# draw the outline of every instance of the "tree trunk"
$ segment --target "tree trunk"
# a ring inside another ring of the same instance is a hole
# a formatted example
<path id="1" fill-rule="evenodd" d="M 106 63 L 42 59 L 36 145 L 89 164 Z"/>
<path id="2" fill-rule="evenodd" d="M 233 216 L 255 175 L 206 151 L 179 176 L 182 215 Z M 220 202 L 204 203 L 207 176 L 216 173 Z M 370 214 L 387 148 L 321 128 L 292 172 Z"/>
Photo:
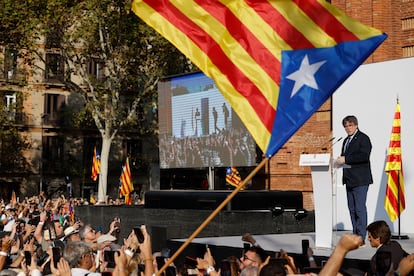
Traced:
<path id="1" fill-rule="evenodd" d="M 108 164 L 109 156 L 112 140 L 112 138 L 106 135 L 102 135 L 101 161 L 99 178 L 98 195 L 98 204 L 102 204 L 105 203 L 105 199 L 107 194 L 107 186 L 108 168 Z"/>

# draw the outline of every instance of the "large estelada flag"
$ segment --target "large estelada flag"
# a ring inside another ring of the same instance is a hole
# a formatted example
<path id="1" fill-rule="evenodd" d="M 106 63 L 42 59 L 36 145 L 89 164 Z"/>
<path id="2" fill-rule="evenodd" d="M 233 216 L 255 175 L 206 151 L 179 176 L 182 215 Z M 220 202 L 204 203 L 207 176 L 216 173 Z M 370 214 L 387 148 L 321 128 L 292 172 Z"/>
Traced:
<path id="1" fill-rule="evenodd" d="M 94 146 L 94 151 L 92 163 L 91 179 L 94 181 L 96 181 L 98 176 L 100 173 L 100 155 L 98 150 Z"/>
<path id="2" fill-rule="evenodd" d="M 387 176 L 387 181 L 386 192 L 385 196 L 384 207 L 391 221 L 395 221 L 405 209 L 405 198 L 403 174 L 402 158 L 401 145 L 401 135 L 400 112 L 400 107 L 399 103 L 397 103 L 395 112 L 394 117 L 391 136 L 388 151 L 386 164 L 385 169 Z"/>
<path id="3" fill-rule="evenodd" d="M 122 168 L 122 171 L 119 182 L 119 186 L 120 196 L 124 196 L 125 198 L 125 202 L 127 205 L 131 205 L 132 201 L 130 195 L 134 190 L 129 163 L 129 158 L 127 158 L 125 164 Z"/>
<path id="4" fill-rule="evenodd" d="M 364 25 L 352 19 L 324 0 L 135 0 L 131 9 L 143 20 L 171 42 L 208 76 L 213 79 L 223 95 L 237 113 L 267 157 L 271 157 L 385 39 L 387 35 L 378 30 Z"/>

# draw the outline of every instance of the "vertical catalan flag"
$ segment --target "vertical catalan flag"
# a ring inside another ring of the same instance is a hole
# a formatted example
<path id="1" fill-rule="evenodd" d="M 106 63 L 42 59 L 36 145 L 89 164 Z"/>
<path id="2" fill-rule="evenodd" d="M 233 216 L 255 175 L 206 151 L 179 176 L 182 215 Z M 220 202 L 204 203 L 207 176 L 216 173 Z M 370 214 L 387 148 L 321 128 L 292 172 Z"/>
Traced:
<path id="1" fill-rule="evenodd" d="M 94 181 L 96 181 L 100 172 L 100 155 L 95 145 L 94 149 L 94 153 L 93 155 L 92 166 L 91 179 Z"/>
<path id="2" fill-rule="evenodd" d="M 354 20 L 324 0 L 147 0 L 134 0 L 132 6 L 133 12 L 172 43 L 207 75 L 215 81 L 216 85 L 246 126 L 258 145 L 268 158 L 273 156 L 279 149 L 387 37 L 384 33 Z"/>
<path id="3" fill-rule="evenodd" d="M 122 169 L 122 172 L 120 178 L 119 185 L 120 193 L 120 197 L 124 196 L 125 198 L 125 202 L 127 205 L 131 205 L 132 201 L 130 195 L 134 190 L 130 169 L 129 162 L 129 158 L 127 158 L 125 164 Z"/>
<path id="4" fill-rule="evenodd" d="M 385 197 L 384 207 L 391 221 L 395 221 L 405 209 L 405 199 L 404 190 L 403 169 L 402 163 L 401 142 L 400 112 L 400 106 L 397 100 L 396 110 L 395 111 L 393 123 L 391 136 L 389 145 L 387 159 L 385 169 L 388 178 Z"/>
<path id="5" fill-rule="evenodd" d="M 232 186 L 237 188 L 241 183 L 242 181 L 241 177 L 236 167 L 228 167 L 226 170 L 226 183 L 227 183 Z"/>

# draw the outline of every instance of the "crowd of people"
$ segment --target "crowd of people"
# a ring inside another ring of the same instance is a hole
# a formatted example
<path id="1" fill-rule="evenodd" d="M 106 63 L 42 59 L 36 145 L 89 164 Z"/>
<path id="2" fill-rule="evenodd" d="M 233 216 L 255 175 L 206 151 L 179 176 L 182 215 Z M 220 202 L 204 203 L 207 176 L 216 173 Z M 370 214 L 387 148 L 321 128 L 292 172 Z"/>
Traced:
<path id="1" fill-rule="evenodd" d="M 245 128 L 238 128 L 232 127 L 210 135 L 192 137 L 188 136 L 180 138 L 174 136 L 160 135 L 160 164 L 161 168 L 187 167 L 206 167 L 211 166 L 216 167 L 231 164 L 235 166 L 252 166 L 255 164 L 256 148 L 254 141 Z"/>
<path id="2" fill-rule="evenodd" d="M 48 199 L 42 195 L 27 198 L 20 202 L 15 201 L 5 202 L 1 199 L 0 236 L 0 275 L 55 275 L 59 276 L 76 275 L 112 275 L 116 276 L 133 275 L 151 276 L 156 275 L 205 275 L 242 276 L 313 275 L 347 275 L 341 269 L 343 261 L 347 253 L 363 245 L 362 236 L 354 234 L 345 234 L 341 237 L 332 254 L 323 266 L 315 260 L 312 249 L 308 247 L 302 258 L 289 256 L 283 249 L 277 252 L 266 252 L 251 234 L 242 235 L 241 240 L 250 246 L 244 248 L 241 256 L 228 256 L 225 260 L 217 261 L 207 247 L 204 256 L 193 257 L 187 256 L 181 261 L 170 259 L 170 252 L 153 252 L 150 235 L 144 225 L 131 229 L 126 239 L 119 236 L 121 225 L 119 218 L 111 218 L 108 222 L 109 231 L 105 233 L 75 216 L 73 202 L 63 196 L 53 199 Z M 376 253 L 372 258 L 369 271 L 364 275 L 409 275 L 414 268 L 414 254 L 407 254 L 397 241 L 391 240 L 391 231 L 385 221 L 376 221 L 367 226 L 368 240 L 372 247 L 378 248 Z"/>

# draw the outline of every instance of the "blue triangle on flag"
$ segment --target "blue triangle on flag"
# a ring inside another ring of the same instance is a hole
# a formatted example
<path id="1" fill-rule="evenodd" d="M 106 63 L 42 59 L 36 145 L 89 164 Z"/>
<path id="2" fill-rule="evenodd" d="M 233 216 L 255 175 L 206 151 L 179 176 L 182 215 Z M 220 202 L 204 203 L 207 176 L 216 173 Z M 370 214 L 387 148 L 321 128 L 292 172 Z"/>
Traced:
<path id="1" fill-rule="evenodd" d="M 272 157 L 276 152 L 306 121 L 335 91 L 358 67 L 386 38 L 387 34 L 383 34 L 359 41 L 343 42 L 328 48 L 318 48 L 282 51 L 281 78 L 278 103 L 270 142 L 266 151 L 266 157 Z"/>

